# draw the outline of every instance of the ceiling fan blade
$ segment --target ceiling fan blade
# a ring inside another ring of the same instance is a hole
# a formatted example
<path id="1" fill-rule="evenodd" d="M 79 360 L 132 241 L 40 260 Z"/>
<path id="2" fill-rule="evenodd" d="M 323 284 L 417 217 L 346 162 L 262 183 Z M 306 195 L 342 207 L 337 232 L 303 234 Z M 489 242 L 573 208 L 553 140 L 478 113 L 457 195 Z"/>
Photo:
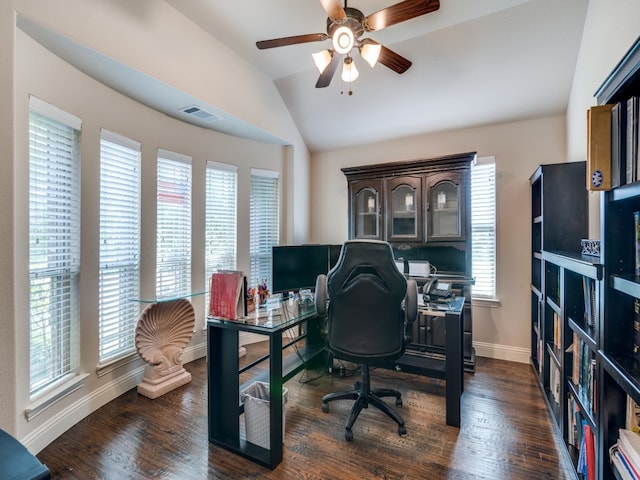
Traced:
<path id="1" fill-rule="evenodd" d="M 333 52 L 331 61 L 324 70 L 319 77 L 316 84 L 316 88 L 323 88 L 328 86 L 331 82 L 336 70 L 338 66 L 341 62 L 342 55 L 340 55 L 335 52 Z"/>
<path id="2" fill-rule="evenodd" d="M 406 0 L 369 15 L 365 18 L 364 25 L 366 31 L 376 31 L 419 16 L 438 10 L 440 6 L 439 0 Z"/>
<path id="3" fill-rule="evenodd" d="M 334 20 L 342 20 L 346 19 L 346 14 L 342 4 L 341 0 L 319 0 L 330 18 Z"/>
<path id="4" fill-rule="evenodd" d="M 412 62 L 393 51 L 384 46 L 382 46 L 378 59 L 378 63 L 380 63 L 399 74 L 404 73 L 412 64 Z"/>
<path id="5" fill-rule="evenodd" d="M 321 41 L 328 39 L 328 35 L 324 33 L 318 33 L 314 34 L 310 34 L 293 36 L 261 41 L 256 42 L 257 49 L 266 49 L 297 44 Z"/>

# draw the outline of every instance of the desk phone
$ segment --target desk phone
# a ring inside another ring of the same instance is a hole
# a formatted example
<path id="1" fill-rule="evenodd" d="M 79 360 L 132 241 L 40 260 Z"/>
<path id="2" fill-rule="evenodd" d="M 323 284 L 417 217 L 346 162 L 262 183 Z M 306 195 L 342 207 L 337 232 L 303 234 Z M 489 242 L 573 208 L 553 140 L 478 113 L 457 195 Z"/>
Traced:
<path id="1" fill-rule="evenodd" d="M 448 298 L 452 295 L 451 288 L 451 283 L 439 281 L 438 279 L 434 278 L 429 283 L 424 286 L 423 291 L 423 297 L 425 301 L 434 299 L 439 298 Z"/>

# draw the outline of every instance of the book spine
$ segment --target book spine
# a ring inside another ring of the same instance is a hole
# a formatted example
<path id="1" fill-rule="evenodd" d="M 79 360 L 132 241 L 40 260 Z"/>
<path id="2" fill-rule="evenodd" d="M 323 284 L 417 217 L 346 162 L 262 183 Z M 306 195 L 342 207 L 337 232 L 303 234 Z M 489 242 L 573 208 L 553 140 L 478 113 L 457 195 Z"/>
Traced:
<path id="1" fill-rule="evenodd" d="M 635 274 L 636 276 L 640 275 L 640 211 L 636 211 L 633 215 L 634 215 L 634 221 L 635 243 Z"/>
<path id="2" fill-rule="evenodd" d="M 626 146 L 624 140 L 626 136 L 626 106 L 621 101 L 612 108 L 612 121 L 611 125 L 612 131 L 611 135 L 612 143 L 612 188 L 626 184 Z"/>
<path id="3" fill-rule="evenodd" d="M 585 452 L 587 471 L 587 480 L 595 480 L 595 441 L 594 436 L 589 425 L 584 425 L 585 444 L 586 452 Z"/>
<path id="4" fill-rule="evenodd" d="M 633 352 L 636 357 L 640 356 L 640 299 L 634 298 L 634 304 L 633 306 L 634 310 L 633 325 L 634 329 L 633 336 L 634 339 L 633 344 Z"/>
<path id="5" fill-rule="evenodd" d="M 637 180 L 637 167 L 638 135 L 637 131 L 638 125 L 638 97 L 632 97 L 627 100 L 627 107 L 626 152 L 626 169 L 627 173 L 626 177 L 627 183 L 631 183 Z"/>

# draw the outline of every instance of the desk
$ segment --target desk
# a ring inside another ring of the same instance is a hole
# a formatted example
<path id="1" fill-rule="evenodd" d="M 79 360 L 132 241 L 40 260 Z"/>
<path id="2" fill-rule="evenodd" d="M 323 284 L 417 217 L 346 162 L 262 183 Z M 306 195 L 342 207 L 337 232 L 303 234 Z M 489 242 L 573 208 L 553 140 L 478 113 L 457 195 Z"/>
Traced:
<path id="1" fill-rule="evenodd" d="M 446 424 L 460 428 L 461 406 L 461 399 L 463 392 L 464 363 L 463 358 L 463 345 L 464 297 L 453 297 L 447 304 L 428 304 L 419 306 L 419 315 L 443 318 L 445 323 L 445 349 L 430 349 L 422 345 L 410 343 L 405 349 L 403 356 L 391 364 L 388 362 L 380 366 L 409 373 L 417 374 L 446 380 Z"/>
<path id="2" fill-rule="evenodd" d="M 319 358 L 324 351 L 324 340 L 321 333 L 321 320 L 318 316 L 313 301 L 301 302 L 297 299 L 279 301 L 273 308 L 260 308 L 248 316 L 235 320 L 229 320 L 209 317 L 207 323 L 208 347 L 208 397 L 209 441 L 228 450 L 243 456 L 272 469 L 282 461 L 282 384 L 298 373 L 310 362 Z M 268 359 L 270 364 L 265 380 L 270 384 L 270 450 L 246 441 L 240 435 L 239 416 L 245 411 L 239 397 L 239 392 L 255 381 L 263 379 L 257 376 L 245 385 L 239 385 L 239 374 Z M 240 370 L 238 354 L 239 341 L 238 334 L 243 331 L 269 336 L 269 354 Z M 306 338 L 305 346 L 298 349 L 300 355 L 291 355 L 283 362 L 282 356 L 284 331 L 306 323 L 306 331 L 293 339 L 284 348 Z"/>
<path id="3" fill-rule="evenodd" d="M 472 319 L 471 288 L 475 283 L 475 278 L 466 276 L 453 274 L 435 274 L 429 277 L 408 277 L 414 279 L 420 288 L 434 278 L 452 284 L 454 295 L 465 297 L 465 301 L 463 319 L 463 352 L 464 356 L 465 370 L 472 373 L 475 371 L 475 350 L 473 346 L 473 330 Z M 445 347 L 445 331 L 444 323 L 437 318 L 431 318 L 427 320 L 428 325 L 425 332 L 424 325 L 419 322 L 415 322 L 412 334 L 414 343 L 424 345 L 428 347 L 433 346 Z"/>

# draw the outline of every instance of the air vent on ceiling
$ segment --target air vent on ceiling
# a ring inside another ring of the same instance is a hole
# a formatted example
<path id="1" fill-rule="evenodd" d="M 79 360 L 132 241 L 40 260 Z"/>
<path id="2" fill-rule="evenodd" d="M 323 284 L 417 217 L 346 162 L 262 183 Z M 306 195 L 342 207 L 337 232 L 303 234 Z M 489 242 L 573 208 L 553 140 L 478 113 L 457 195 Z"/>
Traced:
<path id="1" fill-rule="evenodd" d="M 194 106 L 185 107 L 179 110 L 186 114 L 207 122 L 213 122 L 217 121 L 222 120 L 222 117 L 212 113 L 204 110 L 199 107 L 194 105 Z"/>

